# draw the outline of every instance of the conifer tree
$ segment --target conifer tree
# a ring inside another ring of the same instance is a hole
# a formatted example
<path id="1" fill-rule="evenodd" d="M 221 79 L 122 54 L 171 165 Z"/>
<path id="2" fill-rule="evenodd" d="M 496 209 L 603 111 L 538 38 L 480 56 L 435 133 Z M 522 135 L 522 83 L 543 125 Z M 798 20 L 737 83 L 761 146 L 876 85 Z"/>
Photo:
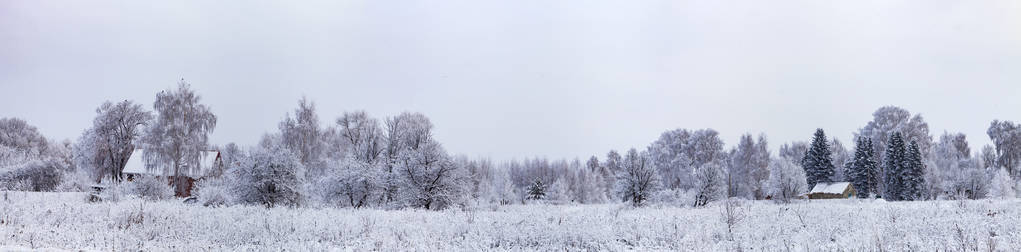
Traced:
<path id="1" fill-rule="evenodd" d="M 835 168 L 833 164 L 830 149 L 825 135 L 822 129 L 818 129 L 815 133 L 809 149 L 802 160 L 802 164 L 806 172 L 807 182 L 810 188 L 814 187 L 816 183 L 825 182 L 832 182 L 832 177 L 835 173 Z"/>
<path id="2" fill-rule="evenodd" d="M 902 200 L 903 190 L 903 181 L 902 176 L 905 169 L 904 165 L 906 164 L 906 148 L 901 134 L 898 132 L 893 135 L 888 143 L 886 150 L 884 163 L 885 177 L 885 189 L 884 198 L 888 200 Z"/>
<path id="3" fill-rule="evenodd" d="M 546 194 L 546 185 L 537 177 L 532 184 L 527 189 L 528 195 L 528 199 L 541 200 L 545 198 Z"/>
<path id="4" fill-rule="evenodd" d="M 845 174 L 854 187 L 857 191 L 859 197 L 864 198 L 872 194 L 876 193 L 875 176 L 875 168 L 876 164 L 871 155 L 872 153 L 871 146 L 867 137 L 859 137 L 856 142 L 854 156 Z"/>
<path id="5" fill-rule="evenodd" d="M 902 189 L 901 200 L 917 200 L 922 199 L 923 195 L 925 180 L 925 169 L 919 148 L 916 142 L 912 141 L 908 146 L 906 150 L 903 167 L 904 169 L 901 174 Z"/>

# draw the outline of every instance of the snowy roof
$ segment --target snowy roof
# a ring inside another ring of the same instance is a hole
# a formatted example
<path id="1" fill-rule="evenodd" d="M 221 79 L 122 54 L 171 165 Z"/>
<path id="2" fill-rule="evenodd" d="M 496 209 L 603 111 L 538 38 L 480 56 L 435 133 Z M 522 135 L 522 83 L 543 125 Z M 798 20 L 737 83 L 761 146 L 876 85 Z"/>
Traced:
<path id="1" fill-rule="evenodd" d="M 126 174 L 138 174 L 161 175 L 161 172 L 156 170 L 150 171 L 144 166 L 143 155 L 144 150 L 140 149 L 136 149 L 132 154 L 125 166 L 123 173 Z M 207 172 L 215 166 L 216 158 L 219 153 L 216 151 L 203 151 L 200 162 L 200 170 L 198 174 L 204 175 L 209 173 Z"/>
<path id="2" fill-rule="evenodd" d="M 850 184 L 849 182 L 834 182 L 832 183 L 818 183 L 813 189 L 810 193 L 817 193 L 838 194 L 843 194 Z"/>

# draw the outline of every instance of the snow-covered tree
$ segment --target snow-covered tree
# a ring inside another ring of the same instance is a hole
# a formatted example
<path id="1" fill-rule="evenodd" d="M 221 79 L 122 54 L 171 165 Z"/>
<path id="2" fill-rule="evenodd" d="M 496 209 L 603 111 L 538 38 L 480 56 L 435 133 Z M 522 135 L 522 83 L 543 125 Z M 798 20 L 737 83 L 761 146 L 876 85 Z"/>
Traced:
<path id="1" fill-rule="evenodd" d="M 695 182 L 691 176 L 693 170 L 705 164 L 725 159 L 727 155 L 723 150 L 723 142 L 715 130 L 707 129 L 692 131 L 685 129 L 677 129 L 662 133 L 659 139 L 652 143 L 648 148 L 652 161 L 653 166 L 658 170 L 662 177 L 664 186 L 669 189 L 680 188 L 692 188 Z"/>
<path id="2" fill-rule="evenodd" d="M 0 146 L 6 147 L 10 150 L 17 151 L 18 154 L 36 157 L 40 156 L 45 152 L 48 147 L 49 142 L 44 136 L 40 134 L 35 126 L 30 125 L 25 121 L 19 118 L 0 118 Z"/>
<path id="3" fill-rule="evenodd" d="M 516 188 L 510 178 L 511 177 L 507 169 L 500 169 L 495 171 L 492 185 L 493 188 L 489 197 L 491 202 L 503 205 L 507 205 L 516 202 L 520 202 L 520 197 Z"/>
<path id="4" fill-rule="evenodd" d="M 323 134 L 314 103 L 307 100 L 304 96 L 299 102 L 293 118 L 288 113 L 283 121 L 279 123 L 278 127 L 280 131 L 280 139 L 286 148 L 297 156 L 302 164 L 308 169 L 308 176 L 318 176 L 322 174 L 323 166 L 320 159 L 325 149 L 325 144 L 323 140 Z"/>
<path id="5" fill-rule="evenodd" d="M 622 158 L 616 150 L 610 150 L 607 154 L 607 158 L 602 166 L 605 171 L 601 173 L 604 177 L 608 200 L 616 200 L 616 194 L 614 190 L 616 184 L 617 178 L 617 174 L 622 170 L 621 168 Z"/>
<path id="6" fill-rule="evenodd" d="M 885 192 L 883 198 L 887 200 L 903 200 L 902 195 L 904 195 L 904 184 L 902 175 L 906 169 L 905 164 L 907 164 L 907 148 L 900 133 L 894 133 L 890 139 L 885 150 L 886 153 L 883 165 L 885 174 L 884 184 L 885 186 Z"/>
<path id="7" fill-rule="evenodd" d="M 869 122 L 855 134 L 855 138 L 864 136 L 872 139 L 874 148 L 877 155 L 875 160 L 887 160 L 886 155 L 886 149 L 889 145 L 889 141 L 894 133 L 900 133 L 903 142 L 907 143 L 913 141 L 917 143 L 921 151 L 923 156 L 927 156 L 932 145 L 932 137 L 929 133 L 929 127 L 921 115 L 917 114 L 913 115 L 905 109 L 893 106 L 885 106 L 876 110 L 873 114 L 873 120 Z M 880 173 L 883 181 L 888 180 L 885 176 L 889 173 L 885 170 L 886 166 L 880 166 Z M 880 190 L 886 191 L 884 183 L 880 185 Z"/>
<path id="8" fill-rule="evenodd" d="M 605 192 L 604 182 L 602 177 L 597 170 L 594 172 L 589 169 L 580 169 L 576 171 L 576 177 L 577 179 L 575 192 L 575 198 L 579 203 L 588 204 L 605 202 L 607 200 Z"/>
<path id="9" fill-rule="evenodd" d="M 799 141 L 794 141 L 796 142 L 786 143 L 780 146 L 778 154 L 780 158 L 784 158 L 792 161 L 796 163 L 800 163 L 804 158 L 809 148 L 809 144 L 805 142 Z"/>
<path id="10" fill-rule="evenodd" d="M 242 203 L 263 205 L 270 207 L 281 205 L 286 206 L 294 206 L 300 204 L 305 195 L 301 189 L 304 182 L 304 167 L 296 155 L 281 146 L 272 146 L 268 149 L 261 147 L 253 148 L 248 156 L 236 168 L 231 170 L 231 176 L 235 176 L 235 182 L 233 191 L 237 200 Z"/>
<path id="11" fill-rule="evenodd" d="M 1012 199 L 1017 197 L 1017 193 L 1014 187 L 1016 184 L 1010 176 L 1006 169 L 1000 168 L 1002 169 L 997 170 L 991 181 L 989 188 L 988 194 L 986 195 L 988 198 L 1005 199 Z"/>
<path id="12" fill-rule="evenodd" d="M 962 196 L 973 199 L 984 196 L 982 195 L 976 195 L 971 189 L 974 187 L 968 183 L 973 180 L 968 175 L 974 170 L 984 170 L 984 167 L 980 167 L 971 159 L 970 148 L 964 134 L 960 133 L 952 133 L 944 132 L 934 146 L 930 156 L 926 183 L 928 184 L 929 197 L 933 198 L 943 195 L 954 197 Z"/>
<path id="13" fill-rule="evenodd" d="M 659 171 L 652 166 L 647 152 L 639 152 L 633 148 L 628 151 L 622 165 L 622 170 L 618 175 L 616 190 L 621 199 L 635 206 L 641 206 L 647 200 L 651 198 L 652 193 L 660 188 L 660 178 Z"/>
<path id="14" fill-rule="evenodd" d="M 87 167 L 82 168 L 91 170 L 96 174 L 110 177 L 116 181 L 121 181 L 124 167 L 135 150 L 135 141 L 141 137 L 143 127 L 152 119 L 152 115 L 139 104 L 127 100 L 117 103 L 105 102 L 96 110 L 97 114 L 92 127 L 86 131 L 80 139 L 82 148 L 79 154 Z"/>
<path id="15" fill-rule="evenodd" d="M 752 199 L 759 199 L 764 198 L 765 194 L 761 187 L 768 177 L 769 153 L 764 135 L 759 136 L 758 143 L 749 133 L 741 136 L 739 143 L 731 152 L 727 175 L 727 188 L 728 196 L 733 197 L 742 197 Z"/>
<path id="16" fill-rule="evenodd" d="M 694 179 L 694 186 L 692 189 L 695 195 L 694 207 L 704 206 L 710 202 L 725 197 L 725 179 L 723 165 L 720 161 L 709 163 L 696 167 L 692 176 Z"/>
<path id="17" fill-rule="evenodd" d="M 836 138 L 832 138 L 829 144 L 831 155 L 832 162 L 835 168 L 835 172 L 832 178 L 833 181 L 847 181 L 849 180 L 844 173 L 845 170 L 844 167 L 849 165 L 847 164 L 851 162 L 851 154 L 843 145 L 841 141 Z"/>
<path id="18" fill-rule="evenodd" d="M 318 183 L 319 190 L 323 190 L 320 194 L 324 197 L 324 201 L 348 207 L 358 208 L 368 206 L 382 190 L 381 169 L 375 165 L 350 158 L 345 159 L 329 161 L 326 165 L 326 170 Z"/>
<path id="19" fill-rule="evenodd" d="M 1004 121 L 994 120 L 987 131 L 987 133 L 992 141 L 995 148 L 995 167 L 1005 168 L 1012 178 L 1016 178 L 1021 177 L 1021 124 L 1015 124 L 1009 121 Z"/>
<path id="20" fill-rule="evenodd" d="M 182 195 L 185 190 L 185 175 L 201 171 L 201 159 L 202 151 L 208 150 L 208 136 L 216 126 L 217 118 L 206 105 L 200 103 L 200 96 L 191 89 L 189 84 L 182 80 L 178 85 L 177 91 L 162 91 L 157 94 L 154 104 L 154 108 L 157 114 L 156 119 L 147 129 L 141 140 L 144 150 L 144 160 L 148 169 L 153 169 L 174 177 L 174 184 L 178 195 Z"/>
<path id="21" fill-rule="evenodd" d="M 388 144 L 387 148 L 388 156 L 393 153 L 395 160 L 389 161 L 383 166 L 393 166 L 385 172 L 396 176 L 390 177 L 384 176 L 384 187 L 395 188 L 400 203 L 404 206 L 431 209 L 440 209 L 455 204 L 464 203 L 469 181 L 467 172 L 453 161 L 439 143 L 432 136 L 432 123 L 423 115 L 416 113 L 404 113 L 387 121 L 386 137 Z M 387 178 L 397 178 L 391 181 Z"/>
<path id="22" fill-rule="evenodd" d="M 831 182 L 836 169 L 833 163 L 829 145 L 822 129 L 818 129 L 815 133 L 809 149 L 801 163 L 806 172 L 807 182 L 810 187 L 814 187 L 818 183 L 826 183 Z"/>
<path id="23" fill-rule="evenodd" d="M 768 181 L 765 186 L 768 193 L 774 200 L 786 203 L 803 193 L 809 190 L 804 169 L 791 160 L 784 158 L 772 160 L 769 167 L 770 171 Z"/>
<path id="24" fill-rule="evenodd" d="M 383 153 L 385 149 L 383 135 L 383 131 L 378 120 L 369 116 L 365 111 L 358 111 L 354 112 L 345 112 L 337 121 L 340 136 L 345 141 L 350 153 L 357 159 L 369 163 L 376 163 Z"/>
<path id="25" fill-rule="evenodd" d="M 857 191 L 859 197 L 864 198 L 879 194 L 879 178 L 880 178 L 878 165 L 875 159 L 874 151 L 872 147 L 871 139 L 866 137 L 859 137 L 856 142 L 855 148 L 855 152 L 847 171 L 845 173 L 848 179 Z"/>
<path id="26" fill-rule="evenodd" d="M 559 204 L 565 204 L 573 201 L 573 193 L 570 188 L 566 179 L 559 179 L 552 183 L 549 189 L 549 195 L 548 200 L 554 203 Z"/>
<path id="27" fill-rule="evenodd" d="M 527 189 L 527 198 L 533 200 L 542 200 L 546 198 L 546 190 L 547 190 L 546 186 L 542 181 L 542 180 L 537 177 L 532 184 L 529 185 Z"/>
<path id="28" fill-rule="evenodd" d="M 915 142 L 911 142 L 906 149 L 907 153 L 904 157 L 904 162 L 903 169 L 900 175 L 901 177 L 901 200 L 920 200 L 924 198 L 925 174 L 925 168 L 922 155 Z"/>

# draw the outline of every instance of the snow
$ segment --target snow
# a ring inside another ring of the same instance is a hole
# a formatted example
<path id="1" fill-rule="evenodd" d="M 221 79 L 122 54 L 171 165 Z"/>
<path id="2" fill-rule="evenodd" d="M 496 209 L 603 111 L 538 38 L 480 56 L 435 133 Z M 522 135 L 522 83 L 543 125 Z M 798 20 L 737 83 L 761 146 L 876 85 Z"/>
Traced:
<path id="1" fill-rule="evenodd" d="M 809 194 L 815 193 L 838 194 L 843 194 L 844 190 L 851 184 L 848 182 L 835 182 L 831 183 L 818 183 L 812 190 Z"/>
<path id="2" fill-rule="evenodd" d="M 145 167 L 144 162 L 143 149 L 138 149 L 133 152 L 125 166 L 123 173 L 126 174 L 160 175 L 161 175 L 160 171 L 150 171 Z M 204 151 L 201 156 L 200 162 L 202 171 L 197 174 L 207 174 L 207 172 L 215 166 L 215 162 L 218 152 L 216 151 Z"/>
<path id="3" fill-rule="evenodd" d="M 256 206 L 237 206 L 213 208 L 184 204 L 174 200 L 158 202 L 128 199 L 117 202 L 86 203 L 81 193 L 0 192 L 0 248 L 71 250 L 173 250 L 177 251 L 220 250 L 351 250 L 416 251 L 543 250 L 637 250 L 641 251 L 686 250 L 721 251 L 743 250 L 754 251 L 848 251 L 895 251 L 976 250 L 1021 251 L 1021 200 L 1004 200 L 893 202 L 879 203 L 871 200 L 845 199 L 777 204 L 767 201 L 738 201 L 738 209 L 743 215 L 729 235 L 726 227 L 723 202 L 714 202 L 703 208 L 672 207 L 666 206 L 634 208 L 621 204 L 584 205 L 529 205 L 495 206 L 443 211 L 317 208 L 267 208 Z"/>

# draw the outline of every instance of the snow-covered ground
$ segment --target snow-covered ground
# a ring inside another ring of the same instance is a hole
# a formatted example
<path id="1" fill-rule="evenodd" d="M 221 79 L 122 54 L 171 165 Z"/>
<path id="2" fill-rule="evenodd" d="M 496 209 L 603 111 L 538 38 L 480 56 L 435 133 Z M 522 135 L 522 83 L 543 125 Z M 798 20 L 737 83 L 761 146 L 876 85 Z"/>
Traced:
<path id="1" fill-rule="evenodd" d="M 728 232 L 727 203 L 717 202 L 704 208 L 654 206 L 643 208 L 632 208 L 622 205 L 578 205 L 566 206 L 536 205 L 487 207 L 473 210 L 446 210 L 442 211 L 311 208 L 266 208 L 250 206 L 211 208 L 170 201 L 156 202 L 131 199 L 110 203 L 86 203 L 83 194 L 60 193 L 0 192 L 0 248 L 34 248 L 80 250 L 232 250 L 239 249 L 270 250 L 422 250 L 426 251 L 531 250 L 732 250 L 777 251 L 888 250 L 899 251 L 972 250 L 1021 251 L 1021 200 L 890 202 L 864 200 L 820 200 L 783 205 L 770 202 L 738 201 L 738 207 L 731 209 L 733 232 Z"/>

